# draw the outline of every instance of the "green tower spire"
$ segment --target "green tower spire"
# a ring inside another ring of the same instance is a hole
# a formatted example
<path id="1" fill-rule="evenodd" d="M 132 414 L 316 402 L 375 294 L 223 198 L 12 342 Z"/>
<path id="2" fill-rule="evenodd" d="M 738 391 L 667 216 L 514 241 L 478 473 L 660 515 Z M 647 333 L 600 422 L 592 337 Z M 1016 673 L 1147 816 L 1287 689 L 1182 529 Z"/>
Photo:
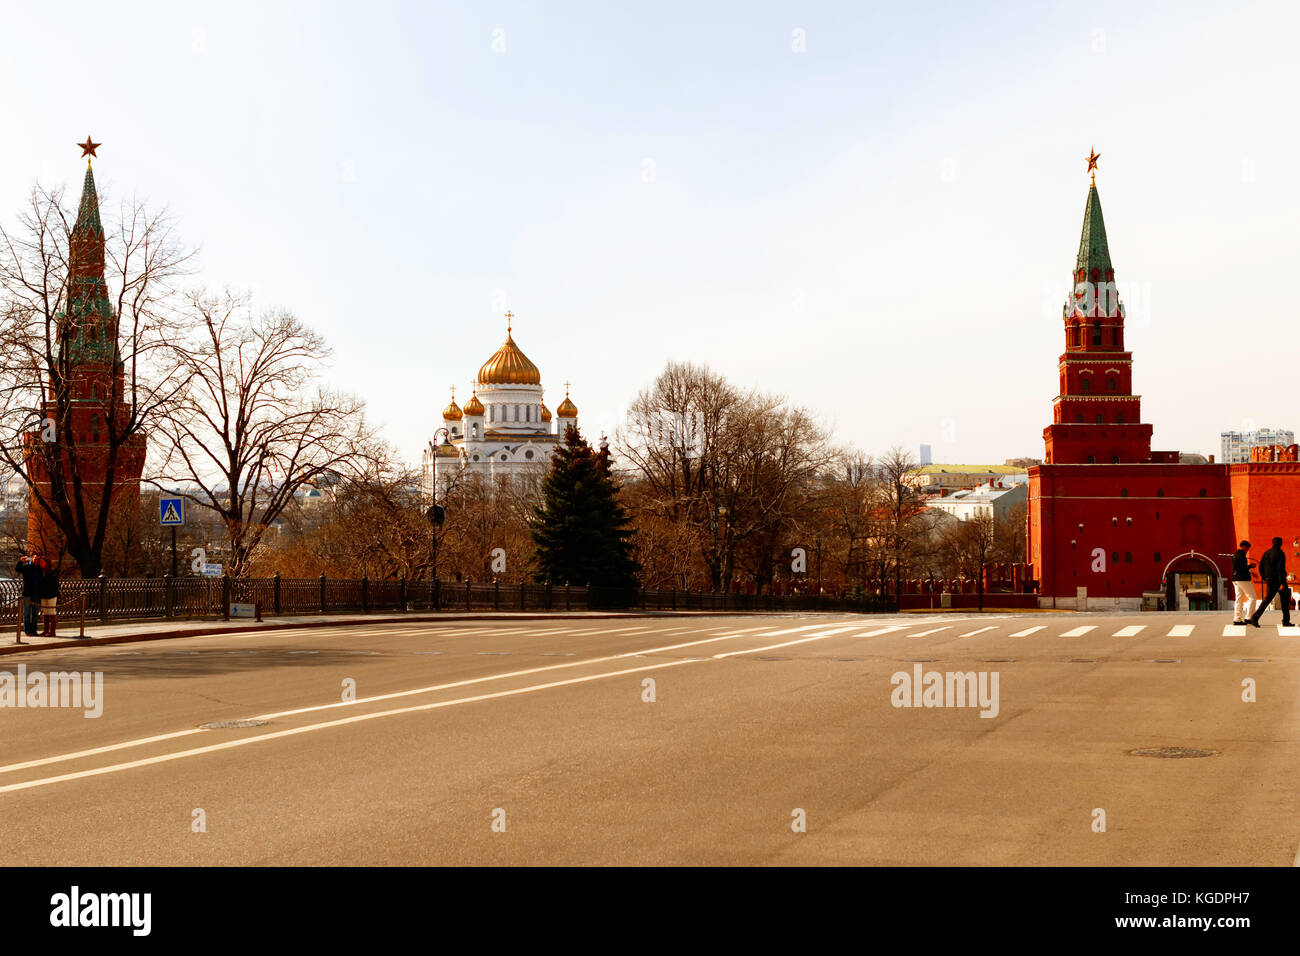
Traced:
<path id="1" fill-rule="evenodd" d="M 1107 281 L 1113 277 L 1112 269 L 1102 211 L 1097 189 L 1094 182 L 1090 187 L 1086 204 L 1080 245 L 1076 263 L 1076 277 L 1079 270 L 1084 270 L 1084 280 L 1093 281 L 1093 269 L 1099 270 L 1096 277 L 1097 281 Z"/>

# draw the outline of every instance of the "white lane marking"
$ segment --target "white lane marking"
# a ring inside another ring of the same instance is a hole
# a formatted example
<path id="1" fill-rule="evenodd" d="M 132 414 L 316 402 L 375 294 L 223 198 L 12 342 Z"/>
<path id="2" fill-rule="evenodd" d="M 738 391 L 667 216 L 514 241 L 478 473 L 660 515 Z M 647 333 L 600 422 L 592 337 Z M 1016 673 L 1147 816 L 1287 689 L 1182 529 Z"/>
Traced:
<path id="1" fill-rule="evenodd" d="M 960 637 L 970 637 L 987 631 L 996 629 L 996 626 L 987 626 L 958 636 Z"/>
<path id="2" fill-rule="evenodd" d="M 1061 637 L 1073 637 L 1082 636 L 1097 628 L 1094 625 L 1076 627 L 1062 634 Z"/>
<path id="3" fill-rule="evenodd" d="M 205 746 L 103 767 L 1 786 L 0 793 L 5 793 L 106 774 L 249 745 L 255 743 L 386 717 L 438 709 L 456 705 L 530 693 L 553 688 L 691 663 L 701 663 L 701 659 L 684 659 L 524 687 L 446 701 L 441 701 L 357 715 Z"/>
<path id="4" fill-rule="evenodd" d="M 368 697 L 346 702 L 336 702 L 259 715 L 251 719 L 268 720 L 310 712 L 428 693 L 497 680 L 609 661 L 646 654 L 679 649 L 732 639 L 732 635 L 722 635 L 716 637 L 605 656 L 518 670 Z M 197 727 L 165 734 L 125 741 L 92 749 L 48 757 L 0 767 L 0 774 L 152 743 L 177 737 L 207 732 Z"/>
<path id="5" fill-rule="evenodd" d="M 1278 632 L 1279 636 L 1287 636 L 1289 637 L 1300 636 L 1300 626 L 1294 625 L 1290 627 L 1285 627 L 1281 625 L 1278 625 Z"/>
<path id="6" fill-rule="evenodd" d="M 1131 625 L 1123 628 L 1113 634 L 1114 637 L 1133 637 L 1145 629 L 1145 625 Z"/>
<path id="7" fill-rule="evenodd" d="M 1222 632 L 1222 637 L 1243 637 L 1246 635 L 1247 625 L 1236 626 L 1232 625 L 1225 625 Z"/>
<path id="8" fill-rule="evenodd" d="M 1195 625 L 1174 625 L 1166 635 L 1170 637 L 1185 637 L 1190 636 L 1193 632 Z"/>
<path id="9" fill-rule="evenodd" d="M 1021 637 L 1028 636 L 1045 629 L 1046 625 L 1041 625 L 1028 628 L 1010 635 L 1012 637 Z"/>
<path id="10" fill-rule="evenodd" d="M 824 639 L 858 627 L 856 624 L 848 627 L 834 629 L 824 633 L 767 646 L 712 655 L 716 659 L 721 659 L 742 654 L 750 654 L 809 642 Z M 903 629 L 908 625 L 900 625 L 862 634 L 856 634 L 855 637 L 868 637 Z"/>
<path id="11" fill-rule="evenodd" d="M 767 630 L 760 636 L 767 637 L 774 637 L 803 632 L 831 626 L 824 622 L 823 623 L 791 628 L 776 630 Z"/>
<path id="12" fill-rule="evenodd" d="M 910 637 L 916 637 L 925 636 L 950 629 L 951 625 L 945 626 L 907 635 Z"/>

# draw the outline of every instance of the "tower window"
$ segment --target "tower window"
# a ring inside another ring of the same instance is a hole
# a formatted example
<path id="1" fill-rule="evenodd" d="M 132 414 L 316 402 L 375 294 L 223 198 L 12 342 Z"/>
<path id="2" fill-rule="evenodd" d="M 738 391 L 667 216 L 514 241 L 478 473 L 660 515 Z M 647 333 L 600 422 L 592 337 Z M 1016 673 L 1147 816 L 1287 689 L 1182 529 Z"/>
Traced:
<path id="1" fill-rule="evenodd" d="M 1204 487 L 1199 490 L 1199 496 L 1203 498 L 1207 496 L 1207 491 Z"/>
<path id="2" fill-rule="evenodd" d="M 1109 390 L 1114 391 L 1117 389 L 1117 381 L 1113 376 L 1108 378 L 1108 386 Z"/>
<path id="3" fill-rule="evenodd" d="M 1158 551 L 1154 553 L 1154 563 L 1161 563 L 1161 553 Z"/>
<path id="4" fill-rule="evenodd" d="M 1157 497 L 1164 497 L 1164 489 L 1162 488 L 1158 488 L 1157 491 Z"/>
<path id="5" fill-rule="evenodd" d="M 1127 497 L 1128 495 L 1128 489 L 1126 488 L 1121 488 L 1121 497 Z"/>
<path id="6" fill-rule="evenodd" d="M 1104 423 L 1104 416 L 1102 413 L 1098 413 L 1096 417 L 1096 423 L 1100 424 Z"/>
<path id="7" fill-rule="evenodd" d="M 1121 456 L 1117 454 L 1113 454 L 1111 458 L 1111 464 L 1117 464 L 1121 463 Z"/>
<path id="8" fill-rule="evenodd" d="M 1132 552 L 1125 552 L 1125 563 L 1132 563 Z"/>
<path id="9" fill-rule="evenodd" d="M 1090 379 L 1087 377 L 1080 377 L 1080 390 L 1086 392 L 1090 391 Z"/>
<path id="10" fill-rule="evenodd" d="M 1092 345 L 1099 346 L 1102 344 L 1102 327 L 1100 321 L 1093 323 L 1092 330 Z"/>
<path id="11" fill-rule="evenodd" d="M 1086 463 L 1093 464 L 1091 463 L 1096 463 L 1095 455 L 1087 455 Z"/>

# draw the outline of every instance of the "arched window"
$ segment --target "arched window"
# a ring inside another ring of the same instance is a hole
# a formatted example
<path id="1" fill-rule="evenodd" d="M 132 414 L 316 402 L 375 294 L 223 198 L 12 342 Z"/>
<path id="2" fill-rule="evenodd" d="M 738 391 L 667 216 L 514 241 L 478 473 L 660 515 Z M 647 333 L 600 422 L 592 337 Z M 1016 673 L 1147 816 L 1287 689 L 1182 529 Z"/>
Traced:
<path id="1" fill-rule="evenodd" d="M 1092 328 L 1092 346 L 1100 346 L 1102 343 L 1102 326 L 1100 321 L 1094 321 Z"/>
<path id="2" fill-rule="evenodd" d="M 1108 389 L 1111 391 L 1117 391 L 1117 380 L 1113 375 L 1108 378 Z"/>
<path id="3" fill-rule="evenodd" d="M 1090 377 L 1085 375 L 1081 375 L 1080 380 L 1080 390 L 1084 392 L 1090 391 Z"/>
<path id="4" fill-rule="evenodd" d="M 1079 319 L 1075 319 L 1072 324 L 1070 332 L 1070 340 L 1069 345 L 1075 347 L 1083 345 Z"/>
<path id="5" fill-rule="evenodd" d="M 1104 417 L 1103 413 L 1097 413 L 1096 418 L 1096 423 L 1100 424 L 1104 423 Z"/>

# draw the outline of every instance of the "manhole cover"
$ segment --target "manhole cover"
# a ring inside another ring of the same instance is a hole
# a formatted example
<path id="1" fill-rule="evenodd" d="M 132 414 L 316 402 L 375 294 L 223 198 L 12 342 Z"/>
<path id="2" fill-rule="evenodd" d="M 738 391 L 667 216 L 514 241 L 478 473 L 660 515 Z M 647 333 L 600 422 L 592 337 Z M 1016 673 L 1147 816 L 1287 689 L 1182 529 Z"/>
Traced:
<path id="1" fill-rule="evenodd" d="M 200 729 L 206 729 L 210 730 L 221 729 L 238 729 L 262 726 L 267 725 L 268 721 L 264 720 L 248 719 L 237 719 L 212 722 L 200 725 Z"/>
<path id="2" fill-rule="evenodd" d="M 1215 750 L 1172 746 L 1141 748 L 1129 751 L 1129 755 L 1145 757 L 1174 758 L 1189 758 L 1210 757 L 1219 755 L 1219 751 Z"/>

